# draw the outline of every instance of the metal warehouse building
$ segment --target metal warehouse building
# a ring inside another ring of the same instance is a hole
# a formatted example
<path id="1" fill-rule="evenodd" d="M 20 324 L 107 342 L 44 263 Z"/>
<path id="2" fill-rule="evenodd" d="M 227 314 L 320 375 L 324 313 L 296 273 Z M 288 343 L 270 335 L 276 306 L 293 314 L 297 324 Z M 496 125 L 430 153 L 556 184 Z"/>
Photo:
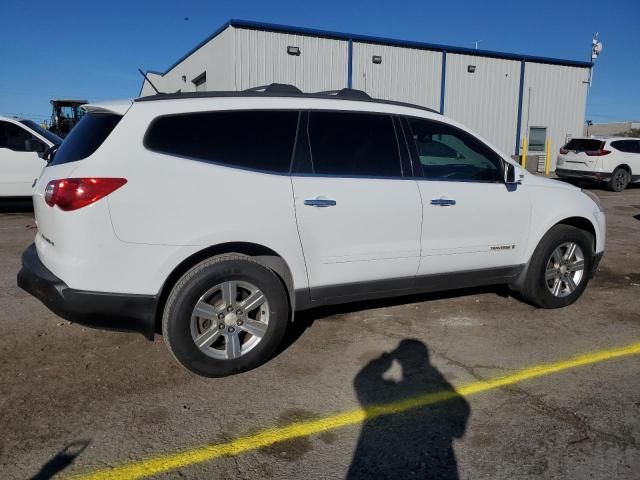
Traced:
<path id="1" fill-rule="evenodd" d="M 163 72 L 147 71 L 148 77 L 160 91 L 242 90 L 275 82 L 292 84 L 306 92 L 337 90 L 347 87 L 363 90 L 373 97 L 407 102 L 429 107 L 465 124 L 509 154 L 520 155 L 523 137 L 528 137 L 530 155 L 544 155 L 545 141 L 550 141 L 554 152 L 571 137 L 582 135 L 591 63 L 448 46 L 237 20 L 231 20 Z M 140 94 L 144 96 L 156 93 L 145 80 Z M 538 165 L 530 159 L 527 166 Z"/>

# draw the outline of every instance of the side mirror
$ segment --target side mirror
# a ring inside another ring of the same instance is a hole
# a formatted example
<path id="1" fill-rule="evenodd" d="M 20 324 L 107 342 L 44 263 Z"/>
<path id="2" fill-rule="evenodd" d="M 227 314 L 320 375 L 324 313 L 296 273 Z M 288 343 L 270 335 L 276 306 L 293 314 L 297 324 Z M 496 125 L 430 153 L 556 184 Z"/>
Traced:
<path id="1" fill-rule="evenodd" d="M 520 184 L 521 182 L 520 180 L 516 180 L 516 175 L 515 166 L 508 162 L 504 162 L 504 170 L 503 168 L 504 182 L 506 184 Z"/>
<path id="2" fill-rule="evenodd" d="M 33 139 L 29 139 L 25 140 L 25 151 L 32 152 L 43 153 L 46 149 L 45 145 L 41 142 L 37 140 L 32 138 Z"/>

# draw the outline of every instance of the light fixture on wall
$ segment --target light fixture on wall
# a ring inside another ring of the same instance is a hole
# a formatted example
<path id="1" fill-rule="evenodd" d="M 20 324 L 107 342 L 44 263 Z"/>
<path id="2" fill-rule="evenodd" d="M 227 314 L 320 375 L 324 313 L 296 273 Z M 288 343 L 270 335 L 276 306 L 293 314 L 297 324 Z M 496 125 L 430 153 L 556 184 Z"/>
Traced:
<path id="1" fill-rule="evenodd" d="M 182 75 L 181 77 L 183 82 L 186 82 L 187 77 L 185 76 L 187 75 Z"/>
<path id="2" fill-rule="evenodd" d="M 295 56 L 299 56 L 301 53 L 300 48 L 296 46 L 287 46 L 287 54 Z"/>
<path id="3" fill-rule="evenodd" d="M 467 68 L 468 73 L 474 73 L 476 70 L 476 66 L 474 65 L 468 65 Z"/>
<path id="4" fill-rule="evenodd" d="M 382 57 L 378 55 L 374 55 L 373 57 L 372 55 L 372 62 L 375 64 L 381 64 L 382 62 Z"/>

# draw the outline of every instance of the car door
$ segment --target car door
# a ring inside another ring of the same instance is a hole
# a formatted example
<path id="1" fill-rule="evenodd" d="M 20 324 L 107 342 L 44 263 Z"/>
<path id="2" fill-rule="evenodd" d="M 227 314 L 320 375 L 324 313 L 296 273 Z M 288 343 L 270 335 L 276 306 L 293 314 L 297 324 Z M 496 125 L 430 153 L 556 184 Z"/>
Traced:
<path id="1" fill-rule="evenodd" d="M 0 121 L 0 196 L 30 196 L 33 183 L 46 163 L 37 155 L 46 149 L 45 144 L 24 128 L 14 123 L 6 121 Z"/>
<path id="2" fill-rule="evenodd" d="M 617 164 L 627 164 L 631 170 L 631 181 L 636 181 L 640 179 L 640 141 L 634 139 L 632 140 L 619 140 L 611 142 L 611 146 L 622 153 L 620 154 L 622 158 Z"/>
<path id="3" fill-rule="evenodd" d="M 412 151 L 423 205 L 423 223 L 421 239 L 421 259 L 417 275 L 425 275 L 516 266 L 523 262 L 523 253 L 528 237 L 530 213 L 530 200 L 523 185 L 506 185 L 503 180 L 503 158 L 469 132 L 440 121 L 415 118 L 406 118 L 404 124 Z"/>
<path id="4" fill-rule="evenodd" d="M 303 116 L 297 142 L 292 174 L 295 208 L 299 232 L 304 252 L 312 298 L 351 297 L 354 292 L 364 293 L 404 287 L 415 276 L 419 261 L 421 217 L 421 203 L 417 186 L 406 169 L 408 165 L 408 151 L 401 151 L 396 134 L 395 122 L 390 115 L 333 111 L 313 111 Z M 390 283 L 380 282 L 390 279 Z"/>

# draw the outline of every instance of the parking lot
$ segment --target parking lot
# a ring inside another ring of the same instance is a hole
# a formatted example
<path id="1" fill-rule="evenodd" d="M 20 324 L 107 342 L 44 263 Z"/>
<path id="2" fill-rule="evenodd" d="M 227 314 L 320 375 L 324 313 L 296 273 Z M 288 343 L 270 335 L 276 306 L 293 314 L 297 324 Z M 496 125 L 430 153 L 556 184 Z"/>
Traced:
<path id="1" fill-rule="evenodd" d="M 61 320 L 15 284 L 22 251 L 31 243 L 35 233 L 32 213 L 5 205 L 0 224 L 0 479 L 65 477 L 92 478 L 138 478 L 148 474 L 161 478 L 457 478 L 639 478 L 640 458 L 640 187 L 617 193 L 593 189 L 603 201 L 607 215 L 608 233 L 605 257 L 585 294 L 576 304 L 561 310 L 540 310 L 519 301 L 502 288 L 477 289 L 359 304 L 305 313 L 298 318 L 279 354 L 264 366 L 245 374 L 219 379 L 196 378 L 174 362 L 159 336 L 153 344 L 140 335 L 93 330 Z"/>

